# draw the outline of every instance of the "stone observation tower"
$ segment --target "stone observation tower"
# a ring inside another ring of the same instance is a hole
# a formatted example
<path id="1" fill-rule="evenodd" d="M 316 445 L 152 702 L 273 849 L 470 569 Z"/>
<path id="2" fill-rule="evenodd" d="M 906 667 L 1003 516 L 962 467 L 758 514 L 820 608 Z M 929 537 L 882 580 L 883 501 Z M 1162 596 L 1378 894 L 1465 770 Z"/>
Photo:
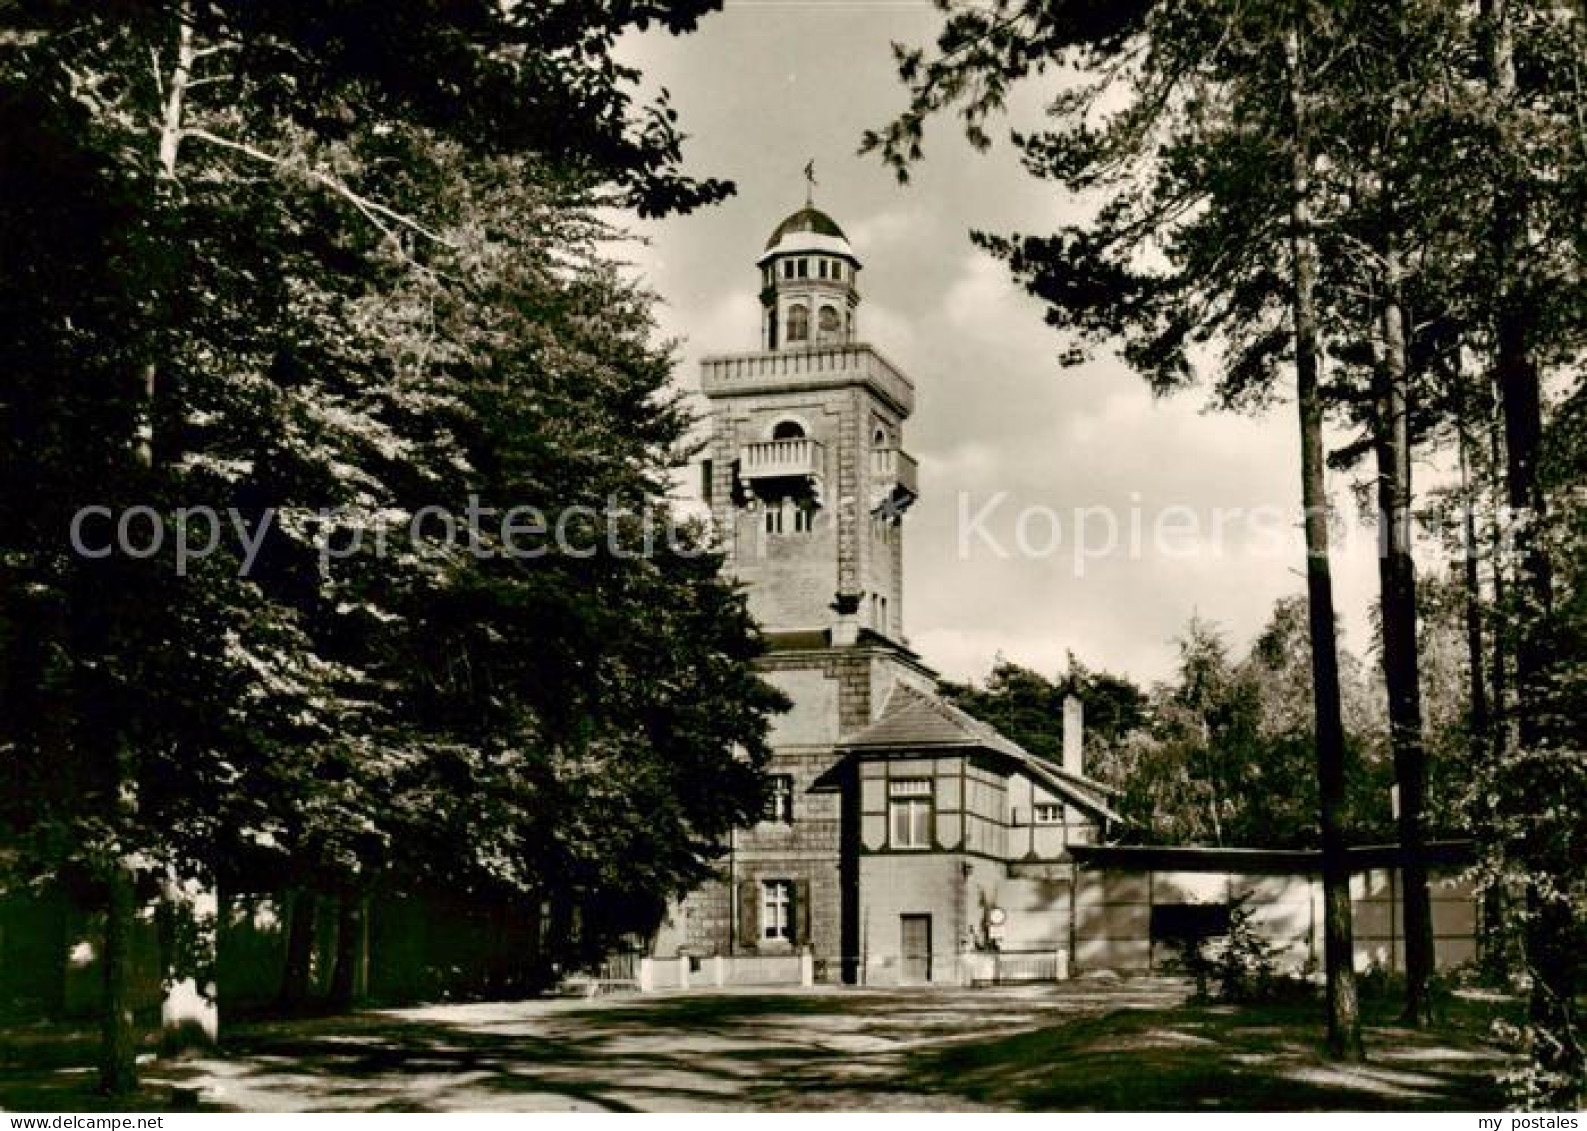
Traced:
<path id="1" fill-rule="evenodd" d="M 864 630 L 893 641 L 903 641 L 901 523 L 918 490 L 915 461 L 902 448 L 902 429 L 915 404 L 911 379 L 857 337 L 860 261 L 835 220 L 808 205 L 775 227 L 760 258 L 761 348 L 756 352 L 712 356 L 703 362 L 702 388 L 712 407 L 713 433 L 707 477 L 707 498 L 726 545 L 732 572 L 749 587 L 751 610 L 767 632 L 829 633 L 833 645 L 853 645 Z"/>
<path id="2" fill-rule="evenodd" d="M 742 585 L 770 648 L 759 664 L 764 678 L 785 693 L 793 707 L 772 722 L 769 802 L 763 820 L 726 843 L 718 876 L 675 906 L 654 951 L 685 967 L 716 957 L 713 969 L 738 984 L 800 971 L 822 981 L 906 984 L 960 980 L 967 946 L 991 929 L 986 919 L 1001 897 L 1041 904 L 1040 946 L 1069 930 L 1063 917 L 1047 914 L 1053 880 L 1071 875 L 1068 845 L 1089 842 L 1113 815 L 1102 789 L 1079 772 L 1041 761 L 936 696 L 936 678 L 904 638 L 902 535 L 918 489 L 916 462 L 904 449 L 903 430 L 916 402 L 913 382 L 860 336 L 860 258 L 836 221 L 808 201 L 774 228 L 758 261 L 760 349 L 704 358 L 700 382 L 711 411 L 703 483 L 729 571 Z M 1011 882 L 1008 860 L 1018 859 L 1027 874 Z"/>

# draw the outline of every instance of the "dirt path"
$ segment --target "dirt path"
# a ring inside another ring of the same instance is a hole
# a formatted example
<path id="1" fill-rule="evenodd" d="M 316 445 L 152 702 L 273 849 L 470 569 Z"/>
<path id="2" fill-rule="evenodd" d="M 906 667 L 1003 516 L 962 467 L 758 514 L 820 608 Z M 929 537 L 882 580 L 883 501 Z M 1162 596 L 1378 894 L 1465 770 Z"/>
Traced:
<path id="1" fill-rule="evenodd" d="M 206 1102 L 248 1110 L 725 1110 L 799 1108 L 959 1108 L 981 1106 L 946 1095 L 913 1095 L 904 1071 L 911 1057 L 990 1033 L 1010 1033 L 1117 1008 L 1169 1004 L 1181 996 L 1177 986 L 1156 985 L 1058 993 L 1051 986 L 997 991 L 706 993 L 568 1001 L 434 1007 L 243 1031 L 228 1042 L 228 1057 L 187 1064 L 170 1076 L 199 1087 Z"/>
<path id="2" fill-rule="evenodd" d="M 723 992 L 431 1007 L 233 1029 L 222 1056 L 153 1065 L 144 1073 L 155 1105 L 177 1088 L 194 1090 L 206 1108 L 253 1111 L 846 1110 L 1397 1107 L 1467 1108 L 1484 1105 L 1495 1056 L 1472 1040 L 1374 1029 L 1378 1054 L 1367 1068 L 1338 1069 L 1323 1062 L 1315 1049 L 1315 1011 L 1309 1007 L 1252 1011 L 1183 1006 L 1184 988 L 1166 980 L 971 990 Z M 80 1072 L 0 1081 L 0 1102 L 9 1109 L 85 1110 Z"/>

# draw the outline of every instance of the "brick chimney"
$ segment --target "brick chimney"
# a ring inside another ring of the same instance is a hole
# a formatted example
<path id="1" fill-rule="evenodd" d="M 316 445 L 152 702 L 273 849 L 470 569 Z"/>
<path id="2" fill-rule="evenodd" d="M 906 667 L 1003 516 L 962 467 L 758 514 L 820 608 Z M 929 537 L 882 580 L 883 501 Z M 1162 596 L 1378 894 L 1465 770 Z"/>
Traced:
<path id="1" fill-rule="evenodd" d="M 1083 735 L 1083 722 L 1084 714 L 1082 701 L 1076 695 L 1068 694 L 1063 700 L 1062 757 L 1062 766 L 1068 772 L 1077 776 L 1084 776 Z"/>

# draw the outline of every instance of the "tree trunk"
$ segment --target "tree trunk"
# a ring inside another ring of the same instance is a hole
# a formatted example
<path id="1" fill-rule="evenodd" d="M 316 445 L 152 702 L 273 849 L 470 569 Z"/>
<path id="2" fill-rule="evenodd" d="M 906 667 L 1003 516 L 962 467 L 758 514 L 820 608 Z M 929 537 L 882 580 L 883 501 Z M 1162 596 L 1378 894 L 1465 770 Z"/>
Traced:
<path id="1" fill-rule="evenodd" d="M 363 1004 L 367 993 L 368 932 L 367 899 L 360 893 L 347 891 L 339 899 L 336 956 L 330 991 L 330 1003 L 335 1009 L 344 1010 L 356 1008 Z"/>
<path id="2" fill-rule="evenodd" d="M 1490 387 L 1491 405 L 1485 424 L 1488 443 L 1488 467 L 1483 484 L 1494 519 L 1488 524 L 1489 556 L 1494 609 L 1499 611 L 1493 622 L 1492 643 L 1489 756 L 1489 771 L 1496 781 L 1504 759 L 1517 743 L 1512 692 L 1513 659 L 1510 644 L 1510 633 L 1503 620 L 1513 586 L 1506 552 L 1505 533 L 1499 518 L 1506 499 L 1504 468 L 1506 463 L 1500 395 L 1496 386 Z M 1489 949 L 1490 970 L 1501 974 L 1522 969 L 1525 959 L 1520 920 L 1504 917 L 1506 908 L 1523 904 L 1525 892 L 1506 878 L 1485 899 L 1485 914 L 1495 926 L 1496 946 Z M 1502 808 L 1490 807 L 1487 827 L 1498 828 L 1502 814 Z"/>
<path id="3" fill-rule="evenodd" d="M 135 921 L 135 869 L 125 857 L 109 870 L 106 915 L 104 960 L 104 988 L 101 1018 L 100 1085 L 107 1095 L 124 1095 L 136 1088 L 135 1039 L 130 993 L 130 944 Z M 181 131 L 182 108 L 194 58 L 190 13 L 184 3 L 177 26 L 177 60 L 161 111 L 157 150 L 165 178 L 173 179 Z M 139 379 L 145 396 L 132 439 L 132 455 L 145 468 L 153 469 L 157 367 L 150 361 L 140 368 Z M 125 764 L 126 754 L 117 750 L 114 771 L 114 804 L 124 829 L 136 823 L 137 816 L 136 785 Z"/>
<path id="4" fill-rule="evenodd" d="M 311 997 L 313 964 L 317 932 L 317 898 L 313 892 L 303 889 L 294 894 L 290 903 L 287 949 L 283 972 L 279 1003 L 286 1012 L 295 1013 L 305 1009 Z"/>
<path id="5" fill-rule="evenodd" d="M 1224 846 L 1221 824 L 1221 796 L 1216 771 L 1209 766 L 1207 780 L 1209 794 L 1208 809 L 1216 848 Z M 1211 740 L 1204 735 L 1203 741 L 1209 764 L 1214 756 Z"/>
<path id="6" fill-rule="evenodd" d="M 1426 764 L 1420 692 L 1415 571 L 1412 550 L 1412 486 L 1405 321 L 1397 247 L 1391 234 L 1385 244 L 1385 300 L 1381 315 L 1384 349 L 1379 373 L 1374 442 L 1378 465 L 1379 559 L 1383 653 L 1391 744 L 1399 796 L 1398 826 L 1405 939 L 1406 997 L 1402 1021 L 1415 1027 L 1431 1023 L 1430 981 L 1435 961 L 1432 922 L 1425 861 L 1425 824 Z"/>
<path id="7" fill-rule="evenodd" d="M 527 920 L 525 950 L 520 957 L 520 967 L 526 976 L 526 986 L 529 993 L 537 993 L 552 984 L 545 955 L 546 904 L 542 897 L 536 894 L 528 898 L 526 915 Z M 653 947 L 646 950 L 648 954 L 653 952 Z"/>
<path id="8" fill-rule="evenodd" d="M 101 1005 L 101 1037 L 99 1074 L 100 1090 L 108 1096 L 124 1096 L 137 1090 L 135 1015 L 132 997 L 131 957 L 132 939 L 136 924 L 134 874 L 125 861 L 117 861 L 108 874 L 103 954 L 103 997 Z"/>
<path id="9" fill-rule="evenodd" d="M 176 181 L 178 159 L 183 136 L 186 100 L 197 55 L 190 2 L 182 0 L 175 13 L 176 22 L 174 59 L 171 73 L 163 78 L 161 86 L 164 97 L 160 110 L 157 153 L 163 181 Z M 143 394 L 142 415 L 135 439 L 135 453 L 142 466 L 152 469 L 155 465 L 156 446 L 155 421 L 157 414 L 159 383 L 159 365 L 152 359 L 142 365 L 140 377 Z"/>
<path id="10" fill-rule="evenodd" d="M 1468 669 L 1468 687 L 1470 703 L 1470 746 L 1474 766 L 1484 762 L 1493 723 L 1486 685 L 1486 657 L 1476 515 L 1478 495 L 1472 472 L 1472 449 L 1465 398 L 1462 394 L 1457 423 L 1458 467 L 1462 513 L 1462 574 Z"/>
<path id="11" fill-rule="evenodd" d="M 1497 517 L 1503 503 L 1504 491 L 1500 470 L 1505 464 L 1501 421 L 1496 412 L 1499 398 L 1496 387 L 1493 392 L 1493 410 L 1486 422 L 1489 447 L 1489 469 L 1484 485 L 1495 518 L 1489 525 L 1489 555 L 1494 608 L 1502 614 L 1508 606 L 1509 584 L 1502 528 Z M 1490 758 L 1496 766 L 1510 740 L 1511 713 L 1510 706 L 1510 658 L 1507 632 L 1498 623 L 1493 633 L 1491 675 L 1492 680 Z"/>
<path id="12" fill-rule="evenodd" d="M 1483 622 L 1483 601 L 1476 513 L 1481 495 L 1473 465 L 1474 453 L 1470 427 L 1470 400 L 1457 373 L 1454 380 L 1463 387 L 1458 396 L 1456 417 L 1458 466 L 1462 509 L 1462 570 L 1470 707 L 1469 730 L 1469 755 L 1474 773 L 1490 763 L 1496 749 L 1494 737 L 1496 722 L 1489 700 L 1486 675 L 1487 655 Z M 1491 977 L 1501 975 L 1506 965 L 1503 886 L 1495 880 L 1483 888 L 1478 943 L 1479 962 Z M 1475 820 L 1491 826 L 1493 814 L 1485 801 L 1479 800 Z"/>
<path id="13" fill-rule="evenodd" d="M 1501 167 L 1494 205 L 1493 248 L 1496 275 L 1493 308 L 1495 335 L 1495 383 L 1500 397 L 1504 439 L 1506 500 L 1511 512 L 1513 551 L 1518 587 L 1516 639 L 1517 709 L 1523 746 L 1532 746 L 1540 736 L 1536 705 L 1529 701 L 1540 692 L 1537 684 L 1547 661 L 1547 646 L 1539 629 L 1552 607 L 1552 579 L 1547 554 L 1537 534 L 1546 514 L 1546 500 L 1537 474 L 1543 434 L 1539 372 L 1530 347 L 1529 306 L 1521 275 L 1522 243 L 1527 224 L 1528 200 L 1513 171 Z M 1517 99 L 1508 0 L 1484 0 L 1490 87 L 1498 112 L 1502 114 Z"/>
<path id="14" fill-rule="evenodd" d="M 1363 1054 L 1358 1003 L 1353 967 L 1354 953 L 1348 862 L 1341 820 L 1346 763 L 1329 546 L 1329 514 L 1325 484 L 1315 291 L 1317 266 L 1310 213 L 1310 156 L 1307 148 L 1301 29 L 1296 25 L 1286 38 L 1292 137 L 1291 238 L 1298 413 L 1299 417 L 1310 637 L 1312 659 L 1324 895 L 1324 958 L 1327 990 L 1329 1055 L 1340 1060 L 1360 1060 Z"/>
<path id="15" fill-rule="evenodd" d="M 1504 790 L 1519 806 L 1535 805 L 1553 789 L 1552 750 L 1546 722 L 1553 590 L 1551 568 L 1542 533 L 1548 510 L 1539 471 L 1543 432 L 1540 377 L 1531 339 L 1530 302 L 1522 265 L 1530 205 L 1522 176 L 1509 166 L 1511 154 L 1501 152 L 1493 222 L 1495 377 L 1502 400 L 1506 461 L 1506 484 L 1516 578 L 1512 623 L 1516 672 L 1515 705 L 1519 750 Z M 1525 951 L 1533 982 L 1530 1006 L 1531 1021 L 1550 1038 L 1538 1043 L 1537 1059 L 1544 1069 L 1564 1080 L 1579 1081 L 1587 1069 L 1577 1033 L 1576 1004 L 1580 975 L 1576 914 L 1565 894 L 1556 889 L 1566 869 L 1580 866 L 1558 860 L 1551 845 L 1531 845 L 1525 834 L 1512 848 L 1528 876 Z M 1518 102 L 1509 0 L 1483 0 L 1488 75 L 1495 114 L 1502 120 Z"/>
<path id="16" fill-rule="evenodd" d="M 1542 440 L 1541 405 L 1538 373 L 1526 346 L 1525 313 L 1509 308 L 1500 315 L 1497 339 L 1496 372 L 1503 399 L 1505 447 L 1507 455 L 1506 488 L 1517 588 L 1512 605 L 1515 611 L 1516 712 L 1522 746 L 1533 747 L 1542 736 L 1541 722 L 1544 673 L 1549 657 L 1546 627 L 1553 601 L 1551 572 L 1540 529 L 1546 517 L 1546 504 L 1536 471 Z"/>

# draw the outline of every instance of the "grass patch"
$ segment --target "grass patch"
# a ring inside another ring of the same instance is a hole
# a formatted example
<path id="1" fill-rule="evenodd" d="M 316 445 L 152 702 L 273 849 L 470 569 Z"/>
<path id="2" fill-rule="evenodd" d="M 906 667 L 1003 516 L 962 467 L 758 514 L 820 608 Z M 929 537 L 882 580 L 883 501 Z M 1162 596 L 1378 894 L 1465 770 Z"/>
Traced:
<path id="1" fill-rule="evenodd" d="M 1369 1003 L 1366 1033 L 1368 1060 L 1361 1065 L 1339 1065 L 1324 1057 L 1321 1008 L 1316 1003 L 1283 1003 L 1247 1006 L 1191 1005 L 1170 1009 L 1122 1010 L 921 1054 L 907 1072 L 915 1086 L 1024 1110 L 1490 1110 L 1503 1104 L 1494 1078 L 1505 1060 L 1485 1039 L 1492 1008 L 1464 1002 L 1438 1029 L 1414 1030 L 1393 1026 L 1391 1003 Z"/>

